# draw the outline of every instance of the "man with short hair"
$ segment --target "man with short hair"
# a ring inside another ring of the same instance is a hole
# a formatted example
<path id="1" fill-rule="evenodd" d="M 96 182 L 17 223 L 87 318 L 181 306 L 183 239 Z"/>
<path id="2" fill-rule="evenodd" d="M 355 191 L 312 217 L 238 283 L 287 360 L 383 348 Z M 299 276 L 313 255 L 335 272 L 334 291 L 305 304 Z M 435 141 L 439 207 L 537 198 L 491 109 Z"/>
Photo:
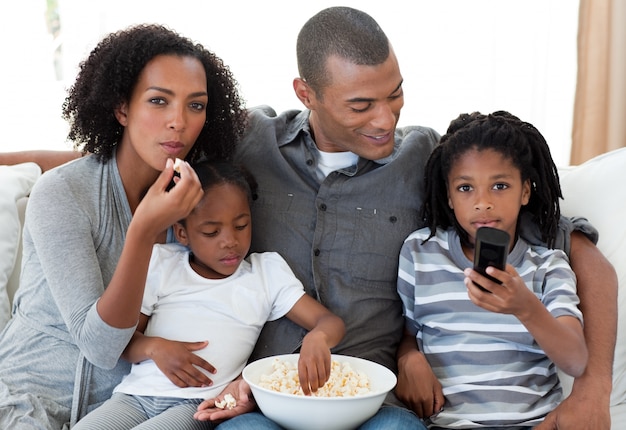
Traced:
<path id="1" fill-rule="evenodd" d="M 259 184 L 258 198 L 253 204 L 253 250 L 259 252 L 273 250 L 283 255 L 305 286 L 306 291 L 341 317 L 346 323 L 346 337 L 332 352 L 365 358 L 382 364 L 398 373 L 398 384 L 378 413 L 359 429 L 403 428 L 426 428 L 420 419 L 438 411 L 417 410 L 419 402 L 411 397 L 413 384 L 423 384 L 419 371 L 427 363 L 418 350 L 396 357 L 404 323 L 396 283 L 400 247 L 407 235 L 422 223 L 418 216 L 423 197 L 422 183 L 425 162 L 440 137 L 433 129 L 422 127 L 396 128 L 403 103 L 402 77 L 393 47 L 374 19 L 362 11 L 345 7 L 330 7 L 316 14 L 301 29 L 297 42 L 297 54 L 300 77 L 294 79 L 293 88 L 306 110 L 291 110 L 277 115 L 269 106 L 250 110 L 248 130 L 238 149 L 237 158 L 251 170 Z M 571 428 L 571 421 L 590 429 L 607 422 L 611 379 L 610 368 L 615 338 L 616 312 L 604 313 L 616 297 L 617 285 L 612 267 L 587 238 L 578 232 L 571 234 L 572 265 L 577 272 L 587 327 L 586 332 L 591 357 L 589 369 L 575 384 L 571 402 L 553 412 L 558 424 L 544 421 L 543 428 Z M 296 352 L 305 332 L 285 318 L 265 325 L 251 360 L 270 355 Z M 241 415 L 221 424 L 218 429 L 281 428 L 258 412 Z M 571 233 L 579 227 L 569 220 L 562 219 L 561 242 L 567 244 Z M 581 403 L 587 389 L 599 394 L 593 407 Z M 245 400 L 238 410 L 222 413 L 223 418 L 253 408 Z M 208 401 L 196 416 L 203 420 L 211 417 Z M 583 266 L 587 259 L 596 261 L 597 269 Z M 597 329 L 599 319 L 609 331 L 603 332 Z M 224 392 L 238 392 L 242 387 L 234 386 Z M 599 288 L 603 288 L 603 294 L 590 294 Z"/>

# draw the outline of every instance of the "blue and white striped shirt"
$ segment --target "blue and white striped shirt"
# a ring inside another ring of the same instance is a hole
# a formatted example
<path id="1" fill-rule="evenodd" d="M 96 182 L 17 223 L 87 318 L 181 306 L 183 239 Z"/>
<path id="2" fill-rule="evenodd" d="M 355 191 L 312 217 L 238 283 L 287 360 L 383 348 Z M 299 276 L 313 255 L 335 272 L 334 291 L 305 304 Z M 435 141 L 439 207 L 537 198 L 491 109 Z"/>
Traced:
<path id="1" fill-rule="evenodd" d="M 447 428 L 476 428 L 520 425 L 535 426 L 560 402 L 562 394 L 556 368 L 527 330 L 515 316 L 490 312 L 479 307 L 471 302 L 464 284 L 464 269 L 473 265 L 463 252 L 455 229 L 439 230 L 427 243 L 422 243 L 430 234 L 428 227 L 412 233 L 405 241 L 401 251 L 399 266 L 398 291 L 402 300 L 407 329 L 416 336 L 418 347 L 425 355 L 442 386 L 446 401 L 443 411 L 433 418 L 433 426 Z M 566 315 L 577 317 L 582 321 L 582 315 L 577 306 L 579 302 L 576 292 L 575 276 L 563 251 L 532 246 L 519 237 L 508 258 L 508 263 L 513 265 L 527 285 L 555 317 Z"/>

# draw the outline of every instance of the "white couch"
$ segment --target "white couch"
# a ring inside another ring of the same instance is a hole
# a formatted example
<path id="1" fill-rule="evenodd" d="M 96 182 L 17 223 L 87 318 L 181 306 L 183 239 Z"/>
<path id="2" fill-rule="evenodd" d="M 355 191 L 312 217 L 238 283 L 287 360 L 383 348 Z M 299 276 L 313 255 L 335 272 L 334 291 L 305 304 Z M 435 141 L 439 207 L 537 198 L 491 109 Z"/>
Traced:
<path id="1" fill-rule="evenodd" d="M 10 316 L 10 305 L 13 295 L 17 288 L 21 261 L 21 231 L 28 194 L 41 173 L 39 166 L 34 163 L 26 163 L 14 166 L 6 166 L 0 165 L 0 302 L 0 328 L 4 327 Z"/>
<path id="2" fill-rule="evenodd" d="M 564 198 L 562 205 L 562 214 L 586 216 L 600 232 L 598 246 L 615 267 L 619 281 L 618 306 L 619 310 L 617 340 L 614 365 L 613 388 L 611 400 L 612 430 L 622 430 L 626 428 L 626 231 L 626 147 L 599 156 L 579 166 L 559 168 Z M 2 314 L 5 305 L 16 289 L 19 274 L 20 246 L 20 227 L 29 191 L 40 173 L 39 168 L 31 162 L 16 166 L 0 166 L 0 285 L 0 325 L 7 316 Z M 566 392 L 571 388 L 571 378 L 562 376 Z"/>

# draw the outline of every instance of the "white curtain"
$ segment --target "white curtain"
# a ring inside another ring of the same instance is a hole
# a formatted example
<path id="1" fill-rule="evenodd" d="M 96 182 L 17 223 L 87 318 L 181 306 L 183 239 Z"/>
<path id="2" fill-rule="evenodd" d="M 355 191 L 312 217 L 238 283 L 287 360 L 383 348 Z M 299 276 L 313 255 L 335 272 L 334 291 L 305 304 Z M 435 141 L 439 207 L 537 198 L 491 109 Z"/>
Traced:
<path id="1" fill-rule="evenodd" d="M 626 146 L 626 0 L 580 0 L 578 47 L 578 71 L 572 137 L 571 164 L 576 165 L 605 152 Z"/>

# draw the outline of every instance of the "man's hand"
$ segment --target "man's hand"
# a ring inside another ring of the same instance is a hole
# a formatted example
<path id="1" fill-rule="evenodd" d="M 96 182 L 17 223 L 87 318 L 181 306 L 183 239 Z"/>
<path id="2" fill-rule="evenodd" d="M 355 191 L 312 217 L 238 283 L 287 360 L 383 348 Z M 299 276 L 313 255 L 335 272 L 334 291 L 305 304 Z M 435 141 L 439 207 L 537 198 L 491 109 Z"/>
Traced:
<path id="1" fill-rule="evenodd" d="M 33 162 L 39 165 L 43 173 L 49 170 L 74 159 L 79 158 L 83 155 L 82 152 L 76 151 L 54 150 L 25 150 L 27 151 L 5 152 L 0 152 L 0 165 L 13 165 L 28 162 Z"/>
<path id="2" fill-rule="evenodd" d="M 588 365 L 583 375 L 575 379 L 571 394 L 553 411 L 547 416 L 543 423 L 536 427 L 536 430 L 609 430 L 611 425 L 610 412 L 610 395 L 612 387 L 612 369 L 617 323 L 617 278 L 614 268 L 592 243 L 581 232 L 573 232 L 571 239 L 570 261 L 577 278 L 578 294 L 580 298 L 580 307 L 585 319 L 584 331 L 589 353 Z"/>
<path id="3" fill-rule="evenodd" d="M 611 430 L 611 421 L 609 405 L 610 403 L 610 386 L 608 387 L 600 381 L 591 378 L 586 374 L 574 381 L 574 388 L 571 393 L 555 410 L 548 414 L 542 423 L 535 428 L 535 430 Z"/>
<path id="4" fill-rule="evenodd" d="M 252 397 L 249 385 L 240 377 L 239 377 L 226 386 L 224 390 L 215 398 L 204 400 L 198 407 L 198 411 L 194 414 L 194 418 L 201 421 L 213 421 L 211 422 L 222 421 L 245 413 L 252 412 L 256 407 L 256 403 Z M 223 409 L 216 407 L 216 401 L 222 401 L 226 394 L 230 394 L 236 399 L 236 405 L 231 409 Z"/>

